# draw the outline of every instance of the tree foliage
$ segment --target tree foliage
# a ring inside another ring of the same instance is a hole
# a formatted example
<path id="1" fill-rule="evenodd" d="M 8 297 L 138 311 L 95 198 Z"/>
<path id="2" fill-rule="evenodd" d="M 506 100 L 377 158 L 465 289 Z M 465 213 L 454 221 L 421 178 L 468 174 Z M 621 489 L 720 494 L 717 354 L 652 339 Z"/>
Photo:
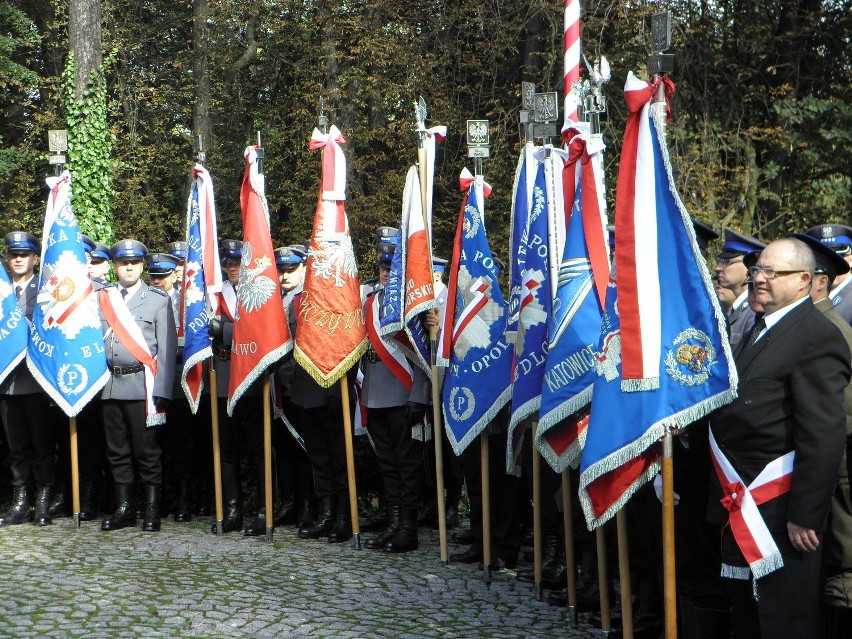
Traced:
<path id="1" fill-rule="evenodd" d="M 541 91 L 562 89 L 562 0 L 426 0 L 422 2 L 305 0 L 209 1 L 206 30 L 193 28 L 193 4 L 145 0 L 103 0 L 103 49 L 118 52 L 106 75 L 107 123 L 115 142 L 111 172 L 115 193 L 111 205 L 115 237 L 135 236 L 154 249 L 182 236 L 198 115 L 194 113 L 198 52 L 205 52 L 210 86 L 209 127 L 205 148 L 216 188 L 222 235 L 240 236 L 239 186 L 244 166 L 241 152 L 262 131 L 266 153 L 267 188 L 275 243 L 302 242 L 309 234 L 319 185 L 319 158 L 306 145 L 321 108 L 344 133 L 349 164 L 348 213 L 363 265 L 370 264 L 373 228 L 398 221 L 405 170 L 417 159 L 412 104 L 422 94 L 429 107 L 428 124 L 448 124 L 451 135 L 441 148 L 436 169 L 435 252 L 447 255 L 459 206 L 458 173 L 468 163 L 463 132 L 466 118 L 490 119 L 493 148 L 484 172 L 495 191 L 486 205 L 490 237 L 498 254 L 506 255 L 513 174 L 519 148 L 520 81 L 533 81 Z M 642 76 L 648 54 L 646 18 L 666 7 L 673 11 L 676 95 L 669 141 L 680 191 L 692 215 L 719 228 L 725 224 L 766 238 L 826 221 L 847 222 L 852 195 L 846 157 L 852 122 L 849 0 L 645 0 L 588 0 L 583 3 L 583 50 L 592 61 L 605 53 L 614 68 L 605 127 L 608 182 L 614 185 L 625 116 L 621 92 L 628 69 Z M 43 207 L 44 143 L 47 128 L 61 128 L 68 115 L 59 102 L 61 63 L 67 54 L 63 4 L 57 0 L 6 1 L 13 12 L 0 17 L 0 169 L 12 177 L 0 184 L 0 233 L 18 225 L 38 232 Z M 206 42 L 193 42 L 193 34 L 206 32 Z"/>

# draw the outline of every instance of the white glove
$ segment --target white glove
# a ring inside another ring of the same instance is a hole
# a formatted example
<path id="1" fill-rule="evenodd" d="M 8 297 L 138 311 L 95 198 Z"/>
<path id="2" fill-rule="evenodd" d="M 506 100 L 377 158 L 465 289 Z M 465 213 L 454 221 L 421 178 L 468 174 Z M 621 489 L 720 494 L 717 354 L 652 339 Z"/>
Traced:
<path id="1" fill-rule="evenodd" d="M 662 504 L 663 498 L 663 482 L 662 478 L 659 473 L 654 479 L 653 484 L 656 496 Z M 673 492 L 673 503 L 675 506 L 679 504 L 680 496 L 675 492 Z"/>

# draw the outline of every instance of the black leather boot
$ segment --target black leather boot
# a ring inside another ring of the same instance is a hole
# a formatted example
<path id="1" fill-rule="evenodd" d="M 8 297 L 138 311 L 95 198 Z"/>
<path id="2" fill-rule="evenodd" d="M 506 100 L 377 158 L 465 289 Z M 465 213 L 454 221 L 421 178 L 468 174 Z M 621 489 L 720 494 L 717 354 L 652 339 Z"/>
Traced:
<path id="1" fill-rule="evenodd" d="M 401 509 L 401 516 L 399 529 L 393 537 L 385 544 L 384 549 L 389 552 L 394 553 L 402 553 L 417 550 L 419 546 L 418 537 L 418 510 L 414 508 Z"/>
<path id="2" fill-rule="evenodd" d="M 71 512 L 70 496 L 67 484 L 59 483 L 53 491 L 52 498 L 49 504 L 49 515 L 52 517 L 69 516 Z"/>
<path id="3" fill-rule="evenodd" d="M 249 536 L 260 536 L 265 534 L 266 528 L 266 512 L 265 508 L 261 508 L 257 513 L 257 515 L 249 521 L 244 530 L 244 535 Z"/>
<path id="4" fill-rule="evenodd" d="M 273 521 L 274 526 L 281 526 L 296 523 L 297 514 L 297 505 L 294 499 L 290 498 L 282 502 L 277 510 L 274 514 Z"/>
<path id="5" fill-rule="evenodd" d="M 80 493 L 80 508 L 79 517 L 80 521 L 93 521 L 97 516 L 97 510 L 96 490 L 94 482 L 90 481 L 85 481 L 81 484 Z"/>
<path id="6" fill-rule="evenodd" d="M 307 497 L 302 500 L 300 511 L 297 517 L 296 525 L 298 528 L 302 528 L 310 526 L 314 520 L 315 512 L 315 500 L 311 497 Z"/>
<path id="7" fill-rule="evenodd" d="M 35 507 L 35 514 L 34 523 L 40 526 L 52 525 L 52 519 L 50 506 L 51 504 L 51 486 L 39 485 L 36 490 Z"/>
<path id="8" fill-rule="evenodd" d="M 320 498 L 320 511 L 311 525 L 306 527 L 300 528 L 297 533 L 300 538 L 307 539 L 313 539 L 325 536 L 329 534 L 333 526 L 335 517 L 335 501 L 333 496 L 328 495 Z"/>
<path id="9" fill-rule="evenodd" d="M 342 543 L 351 539 L 353 535 L 351 513 L 349 503 L 348 495 L 339 495 L 337 499 L 337 514 L 332 528 L 329 534 L 328 541 L 331 543 Z"/>
<path id="10" fill-rule="evenodd" d="M 136 519 L 132 501 L 133 484 L 115 484 L 116 505 L 116 509 L 114 513 L 103 520 L 100 528 L 105 531 L 117 530 L 123 528 L 135 526 Z"/>
<path id="11" fill-rule="evenodd" d="M 191 502 L 191 480 L 183 478 L 179 480 L 178 489 L 178 499 L 174 511 L 174 521 L 180 523 L 192 521 Z"/>
<path id="12" fill-rule="evenodd" d="M 142 530 L 146 532 L 156 532 L 161 530 L 160 507 L 160 486 L 149 484 L 144 485 L 144 493 L 145 505 L 144 509 Z"/>
<path id="13" fill-rule="evenodd" d="M 542 541 L 542 570 L 543 584 L 545 580 L 545 574 L 549 574 L 559 572 L 560 568 L 564 568 L 564 561 L 560 559 L 559 537 L 555 535 L 546 535 Z M 520 581 L 534 583 L 534 568 L 524 569 L 518 570 L 516 578 Z M 561 588 L 566 585 L 567 574 L 562 570 L 562 580 L 556 585 L 544 585 L 548 588 Z"/>
<path id="14" fill-rule="evenodd" d="M 359 519 L 360 529 L 362 532 L 383 531 L 388 527 L 389 518 L 388 507 L 382 494 L 379 494 L 378 507 L 374 513 L 368 517 Z"/>
<path id="15" fill-rule="evenodd" d="M 396 534 L 399 529 L 400 523 L 400 514 L 401 510 L 398 504 L 393 506 L 388 506 L 386 510 L 388 523 L 387 527 L 380 533 L 376 536 L 366 540 L 365 545 L 368 549 L 384 549 L 386 543 Z"/>
<path id="16" fill-rule="evenodd" d="M 223 501 L 223 518 L 222 533 L 242 530 L 243 522 L 240 478 L 238 466 L 234 464 L 223 463 L 221 466 Z M 216 524 L 214 523 L 210 531 L 216 533 Z"/>
<path id="17" fill-rule="evenodd" d="M 0 526 L 16 525 L 29 520 L 31 515 L 30 508 L 30 502 L 26 487 L 15 486 L 14 491 L 13 500 L 9 510 L 0 517 Z"/>

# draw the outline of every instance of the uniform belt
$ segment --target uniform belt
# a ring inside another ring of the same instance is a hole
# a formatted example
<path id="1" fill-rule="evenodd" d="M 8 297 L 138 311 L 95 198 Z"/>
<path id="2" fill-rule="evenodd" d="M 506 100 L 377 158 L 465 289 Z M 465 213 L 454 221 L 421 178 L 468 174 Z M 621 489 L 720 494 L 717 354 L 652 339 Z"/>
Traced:
<path id="1" fill-rule="evenodd" d="M 125 366 L 109 366 L 109 369 L 114 376 L 119 377 L 126 375 L 134 374 L 140 372 L 144 371 L 144 366 L 140 364 L 135 365 Z"/>
<path id="2" fill-rule="evenodd" d="M 213 350 L 216 357 L 223 361 L 228 361 L 231 357 L 231 352 L 229 348 L 221 347 L 214 347 Z"/>

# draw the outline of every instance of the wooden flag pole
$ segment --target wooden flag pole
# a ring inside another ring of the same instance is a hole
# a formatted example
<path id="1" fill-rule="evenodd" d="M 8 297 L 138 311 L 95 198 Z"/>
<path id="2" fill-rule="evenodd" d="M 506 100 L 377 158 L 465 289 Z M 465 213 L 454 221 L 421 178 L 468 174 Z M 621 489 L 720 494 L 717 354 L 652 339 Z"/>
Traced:
<path id="1" fill-rule="evenodd" d="M 271 384 L 269 375 L 265 375 L 264 380 L 262 397 L 263 405 L 264 471 L 264 489 L 266 540 L 270 544 L 273 540 L 274 530 L 273 521 L 272 463 L 271 424 Z"/>
<path id="2" fill-rule="evenodd" d="M 215 534 L 223 535 L 223 501 L 221 467 L 217 388 L 217 375 L 214 364 L 214 358 L 210 357 L 209 362 L 209 376 L 211 411 L 211 424 L 214 480 L 215 524 Z"/>
<path id="3" fill-rule="evenodd" d="M 540 471 L 540 455 L 535 443 L 535 437 L 538 426 L 538 421 L 532 421 L 532 463 L 533 485 L 533 516 L 534 538 L 534 586 L 535 598 L 539 601 L 543 601 L 542 568 L 542 545 L 541 522 L 541 494 Z"/>
<path id="4" fill-rule="evenodd" d="M 569 471 L 568 468 L 562 472 L 562 493 L 565 554 L 567 581 L 567 608 L 569 624 L 573 627 L 577 627 L 577 621 L 576 561 L 574 549 L 573 528 L 573 510 Z"/>
<path id="5" fill-rule="evenodd" d="M 672 433 L 667 430 L 663 442 L 662 474 L 663 486 L 663 494 L 662 509 L 664 586 L 665 620 L 665 639 L 677 639 L 676 584 L 674 502 L 673 480 Z"/>
<path id="6" fill-rule="evenodd" d="M 622 612 L 622 639 L 633 639 L 632 593 L 629 558 L 628 537 L 626 518 L 623 507 L 616 513 L 619 566 Z"/>
<path id="7" fill-rule="evenodd" d="M 78 445 L 78 434 L 76 417 L 69 417 L 70 441 L 70 454 L 71 476 L 73 520 L 76 528 L 80 528 L 80 493 Z"/>
<path id="8" fill-rule="evenodd" d="M 606 544 L 603 526 L 596 527 L 596 543 L 600 606 L 601 612 L 601 631 L 608 634 L 612 629 L 611 622 L 611 613 L 609 591 L 609 580 L 606 555 Z"/>
<path id="9" fill-rule="evenodd" d="M 351 416 L 349 404 L 349 395 L 348 376 L 344 375 L 340 380 L 341 388 L 341 396 L 345 442 L 349 497 L 353 536 L 353 546 L 355 550 L 361 550 L 356 478 L 355 473 L 353 438 Z"/>
<path id="10" fill-rule="evenodd" d="M 480 435 L 481 456 L 480 454 L 481 472 L 482 528 L 483 562 L 484 580 L 486 584 L 490 584 L 492 580 L 491 528 L 490 489 L 490 473 L 489 436 L 487 429 Z"/>
<path id="11" fill-rule="evenodd" d="M 447 543 L 447 533 L 443 461 L 441 403 L 440 374 L 436 363 L 438 326 L 429 326 L 429 332 L 432 356 L 431 369 L 433 440 L 435 450 L 436 482 L 438 520 L 440 551 L 440 560 L 446 565 L 450 562 Z M 427 244 L 430 273 L 432 272 L 432 254 L 431 229 L 429 213 L 427 151 L 425 144 L 426 133 L 425 122 L 427 112 L 425 100 L 421 96 L 415 107 L 415 116 L 418 134 L 418 172 L 420 183 L 421 206 Z M 407 238 L 400 238 L 400 241 L 407 241 Z"/>

